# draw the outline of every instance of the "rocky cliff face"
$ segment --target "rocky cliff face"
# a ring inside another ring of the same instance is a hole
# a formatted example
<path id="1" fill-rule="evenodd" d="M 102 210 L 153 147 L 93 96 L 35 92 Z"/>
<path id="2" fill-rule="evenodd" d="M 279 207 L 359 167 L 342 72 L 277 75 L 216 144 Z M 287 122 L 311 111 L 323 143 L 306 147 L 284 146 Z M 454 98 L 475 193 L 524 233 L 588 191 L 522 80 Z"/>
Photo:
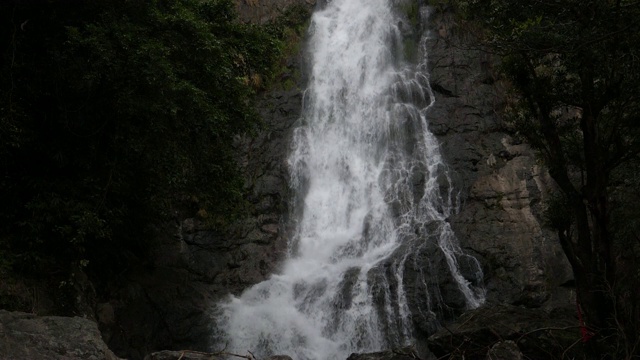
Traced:
<path id="1" fill-rule="evenodd" d="M 532 149 L 521 141 L 503 120 L 502 110 L 507 100 L 508 85 L 501 80 L 498 73 L 499 59 L 483 51 L 473 36 L 473 28 L 445 9 L 430 16 L 431 36 L 428 42 L 431 83 L 437 99 L 429 114 L 430 127 L 440 140 L 443 153 L 451 169 L 460 200 L 458 213 L 451 217 L 450 222 L 463 248 L 478 258 L 482 264 L 487 295 L 487 304 L 480 309 L 467 314 L 467 320 L 461 319 L 429 339 L 429 347 L 440 357 L 464 358 L 472 355 L 482 359 L 504 340 L 515 340 L 511 346 L 515 354 L 521 351 L 532 358 L 549 358 L 535 352 L 542 351 L 548 356 L 563 347 L 568 348 L 579 336 L 575 328 L 560 334 L 536 333 L 536 338 L 532 339 L 527 329 L 515 331 L 511 336 L 477 338 L 477 334 L 498 333 L 491 326 L 498 324 L 513 324 L 528 316 L 532 320 L 527 326 L 575 326 L 575 298 L 571 287 L 572 273 L 555 233 L 544 225 L 543 214 L 546 200 L 554 185 L 544 168 L 540 166 Z M 468 320 L 486 312 L 499 315 L 500 321 L 486 320 L 478 321 L 476 325 L 484 330 L 475 333 L 464 327 Z M 467 342 L 467 338 L 475 345 L 483 343 L 472 350 L 459 348 Z M 446 342 L 454 347 L 446 349 L 440 346 Z M 510 311 L 503 311 L 506 305 Z"/>
<path id="2" fill-rule="evenodd" d="M 534 151 L 526 144 L 522 143 L 504 121 L 502 111 L 507 100 L 508 84 L 500 80 L 498 72 L 499 59 L 479 48 L 479 41 L 470 34 L 474 29 L 457 18 L 450 9 L 441 8 L 432 12 L 428 21 L 429 35 L 427 46 L 430 81 L 437 101 L 426 113 L 430 129 L 437 137 L 458 197 L 458 210 L 448 221 L 465 252 L 479 260 L 482 266 L 486 291 L 486 309 L 504 305 L 513 306 L 512 311 L 503 313 L 507 324 L 509 315 L 518 314 L 519 309 L 536 308 L 539 321 L 547 321 L 552 310 L 573 316 L 575 304 L 571 289 L 565 286 L 571 283 L 572 273 L 555 233 L 544 225 L 543 214 L 546 200 L 555 185 L 537 160 Z M 418 235 L 426 245 L 423 251 L 416 251 L 407 258 L 404 268 L 403 281 L 420 352 L 426 352 L 425 340 L 443 325 L 455 319 L 467 310 L 467 304 L 449 270 L 432 234 L 428 231 Z M 472 283 L 476 280 L 471 257 L 459 256 L 457 260 L 462 275 Z M 390 257 L 375 271 L 390 271 L 398 258 Z M 404 39 L 416 39 L 412 30 L 411 19 L 406 19 Z M 425 273 L 430 273 L 425 279 L 420 278 Z"/>
<path id="3" fill-rule="evenodd" d="M 478 48 L 477 41 L 472 35 L 473 29 L 456 21 L 453 14 L 445 10 L 434 13 L 431 19 L 431 37 L 429 41 L 429 58 L 432 86 L 436 94 L 436 102 L 429 114 L 430 128 L 441 140 L 443 153 L 454 175 L 456 189 L 460 190 L 460 212 L 450 219 L 452 226 L 463 246 L 481 260 L 485 274 L 488 301 L 536 307 L 557 305 L 552 299 L 569 305 L 567 295 L 559 286 L 572 280 L 571 271 L 556 236 L 543 222 L 544 203 L 554 183 L 536 160 L 535 154 L 529 146 L 520 142 L 503 122 L 501 112 L 505 104 L 508 85 L 500 80 L 496 69 L 499 59 Z"/>

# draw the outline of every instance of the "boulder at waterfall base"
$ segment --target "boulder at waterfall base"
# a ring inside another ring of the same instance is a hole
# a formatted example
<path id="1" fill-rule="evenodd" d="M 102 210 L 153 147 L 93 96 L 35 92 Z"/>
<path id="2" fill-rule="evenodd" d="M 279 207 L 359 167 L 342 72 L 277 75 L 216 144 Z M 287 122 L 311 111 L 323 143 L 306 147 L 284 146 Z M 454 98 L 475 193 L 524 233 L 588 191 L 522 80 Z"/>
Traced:
<path id="1" fill-rule="evenodd" d="M 32 314 L 0 310 L 0 360 L 19 359 L 60 360 L 118 360 L 119 358 L 112 353 L 102 339 L 96 323 L 84 318 L 74 317 L 45 316 L 41 317 Z"/>

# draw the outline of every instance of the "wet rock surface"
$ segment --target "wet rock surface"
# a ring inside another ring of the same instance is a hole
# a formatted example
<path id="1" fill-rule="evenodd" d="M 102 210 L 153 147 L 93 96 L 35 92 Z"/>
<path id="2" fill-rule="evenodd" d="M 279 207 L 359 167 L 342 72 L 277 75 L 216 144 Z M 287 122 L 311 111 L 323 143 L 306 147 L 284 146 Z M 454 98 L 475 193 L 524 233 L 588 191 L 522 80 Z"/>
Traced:
<path id="1" fill-rule="evenodd" d="M 87 359 L 100 360 L 120 360 L 108 348 L 102 339 L 96 323 L 80 317 L 38 316 L 25 313 L 0 310 L 0 359 L 30 359 L 53 360 L 83 360 Z"/>
<path id="2" fill-rule="evenodd" d="M 471 25 L 456 21 L 453 14 L 446 10 L 433 14 L 430 21 L 432 35 L 428 43 L 431 83 L 437 100 L 427 114 L 430 128 L 441 141 L 441 148 L 452 175 L 455 189 L 459 192 L 459 212 L 449 219 L 452 227 L 464 249 L 480 260 L 484 271 L 488 300 L 531 307 L 547 307 L 564 306 L 570 293 L 560 285 L 570 282 L 572 275 L 570 268 L 554 232 L 544 225 L 543 217 L 544 203 L 554 184 L 544 169 L 537 163 L 535 154 L 529 146 L 521 142 L 513 131 L 504 122 L 502 115 L 509 84 L 500 79 L 498 72 L 499 59 L 479 48 L 477 40 L 473 38 Z"/>
<path id="3" fill-rule="evenodd" d="M 519 140 L 516 133 L 504 122 L 502 113 L 507 99 L 508 84 L 500 79 L 497 69 L 499 59 L 478 48 L 478 40 L 469 35 L 473 29 L 467 29 L 446 8 L 434 12 L 429 23 L 431 35 L 428 41 L 430 80 L 437 100 L 427 113 L 430 130 L 437 136 L 453 185 L 443 180 L 442 187 L 453 186 L 458 209 L 447 221 L 465 252 L 471 256 L 458 255 L 456 259 L 461 275 L 472 284 L 484 283 L 487 303 L 484 309 L 499 311 L 505 323 L 520 321 L 521 309 L 531 309 L 547 320 L 546 325 L 552 326 L 555 320 L 547 315 L 552 312 L 571 317 L 575 310 L 575 298 L 571 288 L 572 272 L 554 232 L 545 226 L 543 218 L 545 202 L 554 185 L 547 173 L 538 163 L 534 151 Z M 407 258 L 393 257 L 373 270 L 389 279 L 390 293 L 395 293 L 394 273 L 402 263 L 406 300 L 414 327 L 414 335 L 421 353 L 426 347 L 425 339 L 433 334 L 468 310 L 468 306 L 434 238 L 438 231 L 427 226 L 424 232 L 416 232 L 416 239 L 407 241 L 414 249 Z M 490 347 L 495 345 L 494 358 L 510 352 L 518 358 L 510 343 L 496 345 L 501 339 L 484 340 L 483 350 L 472 358 L 484 359 Z M 384 329 L 390 343 L 398 343 L 398 330 Z M 451 346 L 463 346 L 467 335 L 450 337 Z M 378 295 L 377 304 L 384 304 L 384 296 Z M 506 311 L 500 306 L 513 306 L 514 311 Z M 477 274 L 477 260 L 484 274 Z M 384 293 L 379 289 L 374 295 Z"/>

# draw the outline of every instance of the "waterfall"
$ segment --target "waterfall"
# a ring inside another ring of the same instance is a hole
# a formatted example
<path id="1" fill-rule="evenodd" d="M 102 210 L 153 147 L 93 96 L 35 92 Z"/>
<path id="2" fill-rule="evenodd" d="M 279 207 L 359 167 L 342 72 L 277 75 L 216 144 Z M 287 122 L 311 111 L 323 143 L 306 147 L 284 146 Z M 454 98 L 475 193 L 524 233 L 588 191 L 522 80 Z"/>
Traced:
<path id="1" fill-rule="evenodd" d="M 297 198 L 294 207 L 295 231 L 291 235 L 289 255 L 280 272 L 222 304 L 219 325 L 225 333 L 228 349 L 241 353 L 252 352 L 259 357 L 274 354 L 287 354 L 296 359 L 345 359 L 351 352 L 368 352 L 411 342 L 414 331 L 411 319 L 447 306 L 433 279 L 435 273 L 428 259 L 438 255 L 469 309 L 482 303 L 481 272 L 476 260 L 462 252 L 446 219 L 454 209 L 454 194 L 436 139 L 428 130 L 426 112 L 434 100 L 426 72 L 426 62 L 413 66 L 402 60 L 402 37 L 398 27 L 400 18 L 388 0 L 333 0 L 314 13 L 310 27 L 309 53 L 311 57 L 311 74 L 303 105 L 303 118 L 294 133 L 289 160 L 291 183 Z M 405 275 L 409 268 L 413 269 L 411 284 L 413 294 L 407 291 Z M 422 305 L 412 307 L 409 298 L 425 298 Z M 461 261 L 466 262 L 466 274 L 459 267 Z"/>

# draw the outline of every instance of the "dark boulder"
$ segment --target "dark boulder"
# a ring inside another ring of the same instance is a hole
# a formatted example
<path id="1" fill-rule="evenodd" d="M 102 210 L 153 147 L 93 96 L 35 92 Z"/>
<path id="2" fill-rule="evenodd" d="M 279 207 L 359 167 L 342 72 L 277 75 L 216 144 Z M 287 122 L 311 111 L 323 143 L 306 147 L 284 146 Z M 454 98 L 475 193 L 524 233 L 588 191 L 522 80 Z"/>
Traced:
<path id="1" fill-rule="evenodd" d="M 523 355 L 515 342 L 510 340 L 499 342 L 492 346 L 487 353 L 486 360 L 522 360 Z"/>
<path id="2" fill-rule="evenodd" d="M 0 310 L 0 359 L 29 359 L 52 360 L 83 360 L 87 359 L 100 360 L 120 360 L 108 348 L 102 339 L 96 323 L 88 319 L 77 317 L 43 316 L 19 312 L 11 312 Z"/>

